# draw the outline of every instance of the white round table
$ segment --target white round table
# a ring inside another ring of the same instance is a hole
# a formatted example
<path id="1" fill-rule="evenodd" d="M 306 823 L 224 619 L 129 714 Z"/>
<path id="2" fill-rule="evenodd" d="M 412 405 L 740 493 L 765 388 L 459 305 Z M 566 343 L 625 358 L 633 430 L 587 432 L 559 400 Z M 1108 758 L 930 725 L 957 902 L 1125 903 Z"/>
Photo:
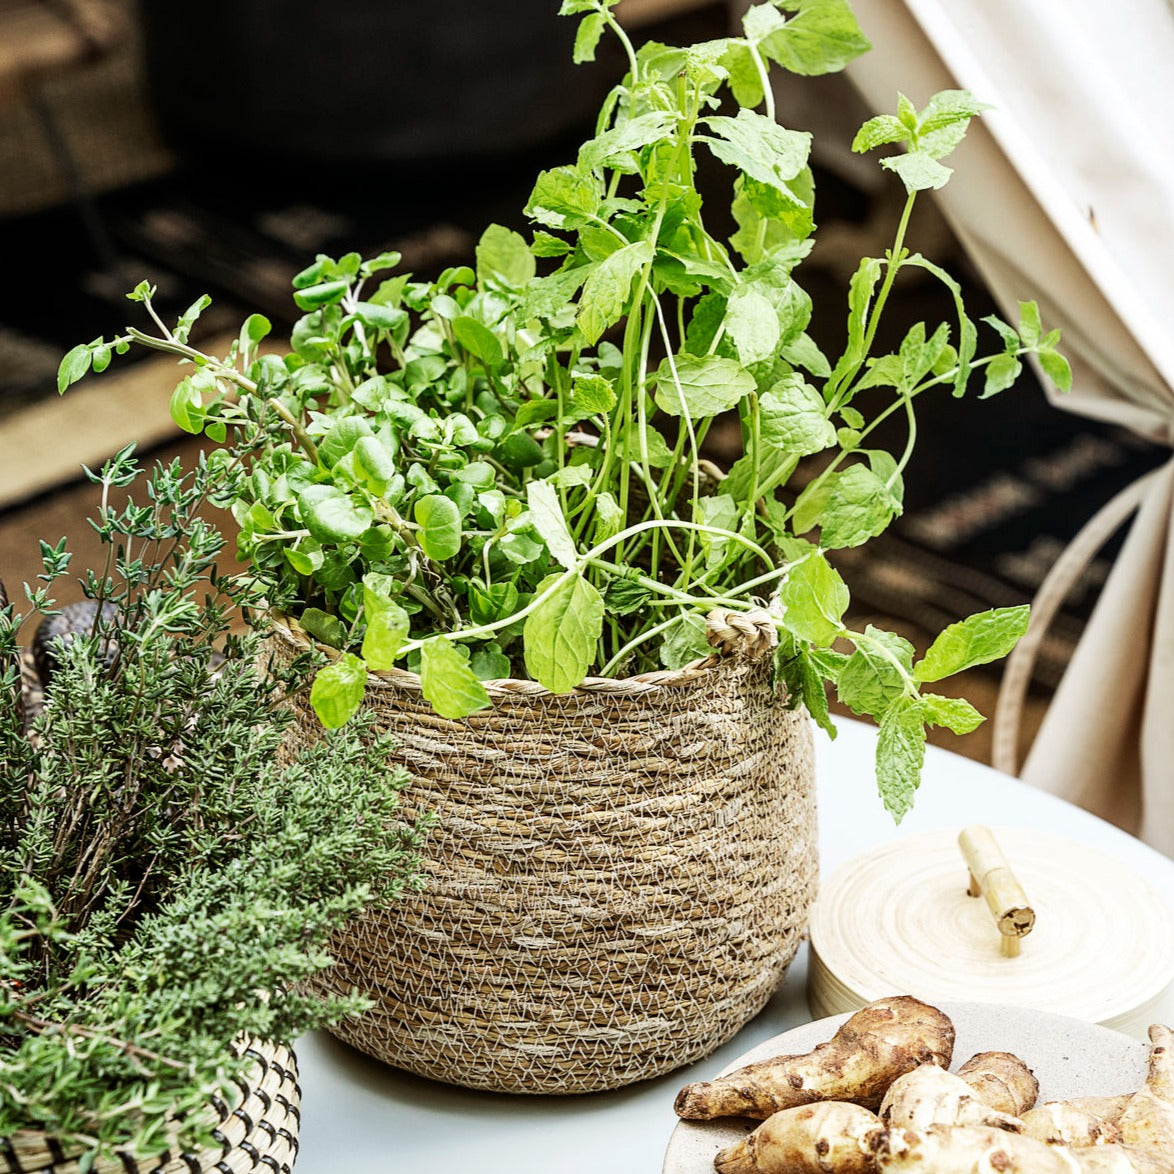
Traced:
<path id="1" fill-rule="evenodd" d="M 706 1059 L 658 1079 L 613 1092 L 578 1096 L 528 1097 L 482 1093 L 439 1084 L 393 1070 L 320 1033 L 310 1033 L 297 1043 L 303 1093 L 301 1143 L 296 1174 L 371 1174 L 416 1171 L 464 1174 L 656 1174 L 676 1120 L 671 1104 L 680 1085 L 708 1077 L 758 1043 L 810 1020 L 805 997 L 807 956 L 803 946 L 769 1005 L 730 1042 Z M 833 741 L 816 731 L 821 867 L 825 874 L 852 856 L 883 841 L 939 827 L 959 827 L 973 822 L 1004 823 L 1013 810 L 1016 823 L 1080 841 L 1126 862 L 1174 905 L 1174 861 L 1082 810 L 973 761 L 934 747 L 928 748 L 922 785 L 913 812 L 896 828 L 876 795 L 873 766 L 875 729 L 860 722 L 838 718 L 839 737 Z M 1174 991 L 1167 991 L 1160 1018 L 1174 1023 Z"/>

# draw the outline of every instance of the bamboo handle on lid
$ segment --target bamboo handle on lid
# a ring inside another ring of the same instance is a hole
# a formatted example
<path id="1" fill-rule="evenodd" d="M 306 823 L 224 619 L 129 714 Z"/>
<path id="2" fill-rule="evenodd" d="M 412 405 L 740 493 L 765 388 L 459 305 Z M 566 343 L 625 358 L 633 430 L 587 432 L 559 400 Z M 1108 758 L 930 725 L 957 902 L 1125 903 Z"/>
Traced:
<path id="1" fill-rule="evenodd" d="M 1035 913 L 1029 904 L 1025 893 L 1008 864 L 990 829 L 981 825 L 971 825 L 959 834 L 958 841 L 969 871 L 969 896 L 984 898 L 997 926 L 1000 936 L 1002 954 L 1007 957 L 1019 956 L 1022 940 L 1035 925 Z"/>

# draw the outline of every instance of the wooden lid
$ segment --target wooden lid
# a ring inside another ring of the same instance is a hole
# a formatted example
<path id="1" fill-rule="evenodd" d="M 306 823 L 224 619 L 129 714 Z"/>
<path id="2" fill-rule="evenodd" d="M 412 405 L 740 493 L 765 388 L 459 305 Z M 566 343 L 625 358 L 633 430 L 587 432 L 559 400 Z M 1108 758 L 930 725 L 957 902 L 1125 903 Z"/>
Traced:
<path id="1" fill-rule="evenodd" d="M 1019 827 L 990 829 L 1036 914 L 1017 956 L 1007 956 L 987 901 L 968 894 L 970 872 L 959 845 L 960 828 L 942 829 L 895 841 L 854 858 L 825 881 L 810 918 L 809 1006 L 816 1018 L 848 1012 L 893 992 L 910 993 L 929 1002 L 958 1001 L 998 1002 L 1054 1012 L 1144 1036 L 1152 1008 L 1174 980 L 1174 912 L 1148 884 L 1122 864 L 1085 846 Z"/>

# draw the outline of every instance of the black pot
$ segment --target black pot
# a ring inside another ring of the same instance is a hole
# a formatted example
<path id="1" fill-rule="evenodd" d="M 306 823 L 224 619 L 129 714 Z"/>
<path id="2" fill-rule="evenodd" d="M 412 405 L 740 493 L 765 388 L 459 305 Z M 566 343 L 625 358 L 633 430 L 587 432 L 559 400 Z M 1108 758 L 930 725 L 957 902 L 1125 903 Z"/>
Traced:
<path id="1" fill-rule="evenodd" d="M 589 117 L 616 71 L 576 66 L 571 61 L 576 20 L 557 16 L 557 0 L 430 0 L 414 3 L 389 0 L 208 0 L 195 6 L 143 0 L 141 7 L 148 78 L 162 131 L 180 153 L 230 153 L 253 159 L 375 166 L 518 153 L 535 148 Z"/>

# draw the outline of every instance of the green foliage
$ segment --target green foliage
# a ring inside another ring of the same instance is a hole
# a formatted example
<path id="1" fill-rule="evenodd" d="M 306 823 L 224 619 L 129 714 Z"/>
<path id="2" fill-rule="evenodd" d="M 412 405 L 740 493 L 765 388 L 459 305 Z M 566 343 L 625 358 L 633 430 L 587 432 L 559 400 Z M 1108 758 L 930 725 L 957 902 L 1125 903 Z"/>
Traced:
<path id="1" fill-rule="evenodd" d="M 373 902 L 386 902 L 417 883 L 418 849 L 427 821 L 409 827 L 398 818 L 399 794 L 409 779 L 388 761 L 390 744 L 358 722 L 279 767 L 290 691 L 303 688 L 312 665 L 305 656 L 284 670 L 269 660 L 261 626 L 240 630 L 233 620 L 258 602 L 255 583 L 216 572 L 223 537 L 203 518 L 204 507 L 240 500 L 244 450 L 222 450 L 186 474 L 175 464 L 155 468 L 146 479 L 144 504 L 112 505 L 112 494 L 141 477 L 129 447 L 92 475 L 102 494 L 93 525 L 108 553 L 106 565 L 80 580 L 87 596 L 114 609 L 99 613 L 92 629 L 58 641 L 44 706 L 28 731 L 19 702 L 19 636 L 52 611 L 54 584 L 70 565 L 65 544 L 41 543 L 44 569 L 23 617 L 11 605 L 0 608 L 0 1076 L 0 1139 L 20 1130 L 42 1130 L 93 1158 L 122 1146 L 147 1156 L 182 1143 L 207 1141 L 209 1096 L 227 1094 L 243 1065 L 232 1046 L 244 1036 L 284 1042 L 362 1007 L 359 998 L 312 998 L 300 984 L 330 965 L 330 933 Z"/>
<path id="2" fill-rule="evenodd" d="M 62 387 L 130 341 L 160 348 L 194 367 L 172 404 L 179 425 L 262 435 L 235 503 L 239 551 L 266 592 L 289 601 L 306 630 L 343 653 L 319 674 L 313 701 L 329 726 L 345 719 L 358 704 L 365 667 L 421 669 L 426 694 L 445 716 L 458 717 L 487 702 L 482 679 L 525 674 L 560 692 L 589 675 L 635 673 L 701 655 L 700 620 L 712 607 L 745 610 L 775 597 L 782 680 L 829 729 L 825 688 L 842 684 L 855 706 L 883 723 L 881 787 L 892 810 L 903 810 L 920 762 L 915 723 L 967 727 L 971 715 L 920 695 L 920 678 L 893 638 L 847 627 L 848 591 L 827 555 L 878 536 L 902 510 L 903 472 L 914 448 L 917 399 L 928 392 L 964 393 L 977 369 L 989 395 L 1009 385 L 1030 353 L 1062 387 L 1071 376 L 1032 304 L 1024 304 L 1018 329 L 991 319 L 1000 347 L 977 359 L 977 333 L 955 280 L 904 243 L 917 192 L 947 182 L 947 158 L 983 105 L 960 90 L 935 94 L 921 111 L 902 96 L 896 111 L 867 121 L 855 149 L 905 148 L 880 160 L 907 188 L 908 200 L 887 254 L 862 259 L 848 291 L 846 346 L 839 357 L 823 356 L 808 332 L 814 306 L 794 274 L 812 246 L 815 196 L 808 134 L 779 125 L 768 75 L 772 65 L 810 76 L 841 68 L 868 47 L 846 0 L 766 0 L 745 12 L 741 34 L 683 48 L 649 42 L 637 50 L 614 18 L 612 0 L 564 0 L 562 12 L 580 18 L 575 59 L 590 60 L 602 35 L 616 35 L 630 65 L 575 159 L 538 175 L 525 209 L 535 226 L 531 241 L 498 225 L 485 230 L 472 267 L 456 266 L 427 283 L 402 273 L 370 288 L 374 262 L 320 257 L 295 280 L 295 300 L 307 313 L 293 330 L 289 355 L 256 357 L 243 341 L 222 359 L 189 348 L 183 327 L 95 341 L 65 356 Z M 905 267 L 923 268 L 947 288 L 956 322 L 911 325 L 897 351 L 878 354 L 877 334 L 896 278 Z M 727 242 L 708 230 L 694 176 L 699 149 L 724 165 L 735 232 Z M 716 416 L 736 413 L 744 448 L 722 481 L 700 476 L 701 447 Z M 909 422 L 909 440 L 897 454 L 876 446 L 876 429 L 895 414 Z M 797 498 L 784 492 L 802 459 L 819 470 Z"/>

